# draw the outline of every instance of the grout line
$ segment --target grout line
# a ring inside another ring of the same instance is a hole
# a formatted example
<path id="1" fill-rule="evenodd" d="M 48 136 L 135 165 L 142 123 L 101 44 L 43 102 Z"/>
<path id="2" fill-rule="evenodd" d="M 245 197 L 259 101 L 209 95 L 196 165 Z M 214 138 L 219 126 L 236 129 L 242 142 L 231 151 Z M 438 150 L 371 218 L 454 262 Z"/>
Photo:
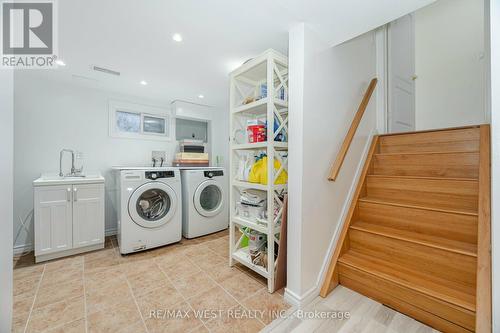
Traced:
<path id="1" fill-rule="evenodd" d="M 219 283 L 212 278 L 205 270 L 193 261 L 191 261 L 191 262 L 207 275 L 210 280 L 211 280 L 233 299 L 235 300 L 237 304 L 247 310 L 250 310 L 245 306 L 239 301 L 228 291 Z M 243 299 L 245 300 L 255 295 L 261 291 L 263 289 L 259 289 L 254 293 L 249 295 L 245 298 Z M 267 326 L 263 321 L 258 318 L 256 319 L 264 325 L 264 327 Z M 240 270 L 240 273 L 242 273 L 250 277 L 250 278 L 254 278 L 253 277 Z M 210 319 L 212 320 L 206 321 L 209 322 L 214 319 Z"/>
<path id="2" fill-rule="evenodd" d="M 25 333 L 27 332 L 28 325 L 31 319 L 31 317 L 34 307 L 38 294 L 44 275 L 46 267 L 46 264 L 44 264 L 42 273 L 35 292 L 35 296 L 33 300 L 32 306 L 31 306 L 29 314 L 27 320 L 25 324 L 25 327 L 23 331 Z"/>
<path id="3" fill-rule="evenodd" d="M 173 281 L 164 270 L 160 267 L 156 261 L 155 259 L 154 261 L 155 265 L 156 265 L 170 283 L 173 287 L 181 296 L 184 301 L 195 314 L 195 310 L 188 301 L 188 297 L 187 299 L 178 289 L 173 282 Z M 211 332 L 209 328 L 208 328 L 203 320 L 199 319 L 204 327 L 210 332 Z M 190 260 L 186 255 L 186 260 L 187 260 L 193 264 L 195 263 Z M 191 329 L 193 330 L 187 331 L 190 332 L 201 326 L 196 326 L 198 327 Z M 199 293 L 191 297 L 193 297 L 197 296 L 201 293 Z"/>
<path id="4" fill-rule="evenodd" d="M 136 299 L 135 295 L 129 282 L 127 274 L 125 274 L 125 279 L 129 288 L 131 294 L 137 309 L 139 312 L 140 317 L 144 327 L 148 333 L 149 333 L 149 331 L 146 324 L 140 308 Z"/>
<path id="5" fill-rule="evenodd" d="M 132 298 L 141 318 L 141 320 L 145 329 L 147 333 L 149 333 L 149 331 L 144 319 L 142 312 L 138 304 L 137 300 L 130 283 L 127 274 L 123 271 L 124 277 L 126 282 L 132 297 Z M 118 265 L 121 269 L 124 264 L 124 263 L 121 259 L 121 254 L 119 250 L 118 244 L 117 243 L 115 248 L 114 244 L 112 248 L 114 251 L 116 255 L 117 253 L 118 259 Z"/>

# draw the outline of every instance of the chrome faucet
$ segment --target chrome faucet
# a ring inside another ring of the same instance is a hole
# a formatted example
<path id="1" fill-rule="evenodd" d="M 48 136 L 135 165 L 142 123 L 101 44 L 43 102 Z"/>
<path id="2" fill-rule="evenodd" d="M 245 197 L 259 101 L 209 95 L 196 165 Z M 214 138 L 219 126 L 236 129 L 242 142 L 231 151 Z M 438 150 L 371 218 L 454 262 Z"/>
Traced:
<path id="1" fill-rule="evenodd" d="M 68 176 L 75 177 L 83 177 L 82 173 L 83 167 L 79 169 L 75 169 L 75 151 L 68 149 L 62 149 L 60 152 L 60 170 L 59 174 L 60 178 L 65 176 L 62 170 L 62 163 L 63 153 L 66 152 L 71 153 L 72 160 L 72 164 L 70 173 L 66 175 Z"/>

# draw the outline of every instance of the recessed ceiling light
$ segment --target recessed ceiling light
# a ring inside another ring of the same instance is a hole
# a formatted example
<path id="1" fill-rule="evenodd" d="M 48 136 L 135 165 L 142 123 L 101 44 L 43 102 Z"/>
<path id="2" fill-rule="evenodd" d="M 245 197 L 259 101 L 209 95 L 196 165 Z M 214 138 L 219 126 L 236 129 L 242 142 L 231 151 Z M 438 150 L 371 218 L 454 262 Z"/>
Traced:
<path id="1" fill-rule="evenodd" d="M 139 82 L 141 83 L 139 84 L 143 85 L 147 85 L 148 83 L 144 80 L 143 80 Z"/>
<path id="2" fill-rule="evenodd" d="M 199 97 L 197 98 L 203 99 L 204 97 L 205 96 L 201 94 L 197 96 Z"/>
<path id="3" fill-rule="evenodd" d="M 176 34 L 173 34 L 172 39 L 177 42 L 181 42 L 183 40 L 182 36 L 178 33 L 174 33 Z"/>
<path id="4" fill-rule="evenodd" d="M 59 59 L 54 62 L 59 66 L 66 66 L 66 63 L 62 60 Z"/>

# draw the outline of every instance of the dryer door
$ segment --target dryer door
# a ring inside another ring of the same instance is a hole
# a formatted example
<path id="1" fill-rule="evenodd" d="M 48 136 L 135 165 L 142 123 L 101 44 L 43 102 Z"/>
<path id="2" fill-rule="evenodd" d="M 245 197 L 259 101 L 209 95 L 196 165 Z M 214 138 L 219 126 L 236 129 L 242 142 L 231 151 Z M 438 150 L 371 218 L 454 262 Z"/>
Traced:
<path id="1" fill-rule="evenodd" d="M 198 213 L 206 217 L 211 217 L 216 215 L 220 213 L 223 208 L 224 204 L 223 199 L 223 190 L 217 181 L 211 179 L 205 181 L 199 185 L 194 194 L 193 201 L 194 199 L 194 205 Z"/>
<path id="2" fill-rule="evenodd" d="M 135 223 L 146 228 L 155 228 L 163 226 L 171 220 L 176 211 L 177 205 L 177 196 L 174 190 L 169 186 L 162 182 L 150 182 L 138 187 L 131 196 L 129 200 L 128 210 L 130 216 Z"/>

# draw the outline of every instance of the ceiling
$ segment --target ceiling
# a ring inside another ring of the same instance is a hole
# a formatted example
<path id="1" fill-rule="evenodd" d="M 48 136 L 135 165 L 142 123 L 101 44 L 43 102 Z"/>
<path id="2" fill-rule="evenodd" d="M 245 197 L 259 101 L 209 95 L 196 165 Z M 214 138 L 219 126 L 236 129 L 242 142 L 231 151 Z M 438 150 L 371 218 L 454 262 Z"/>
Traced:
<path id="1" fill-rule="evenodd" d="M 225 108 L 228 98 L 228 73 L 239 65 L 269 48 L 273 48 L 284 54 L 288 54 L 288 29 L 299 21 L 306 21 L 329 42 L 339 41 L 350 32 L 362 33 L 384 23 L 382 18 L 369 16 L 370 24 L 366 25 L 368 11 L 359 10 L 360 4 L 385 3 L 392 16 L 406 14 L 411 6 L 396 5 L 393 0 L 312 1 L 300 0 L 254 0 L 250 2 L 239 0 L 84 0 L 58 0 L 58 28 L 59 58 L 63 59 L 67 66 L 56 69 L 32 71 L 32 74 L 55 80 L 123 93 L 163 102 L 168 102 L 178 99 Z M 121 72 L 119 77 L 92 71 L 91 64 Z M 412 5 L 429 3 L 434 0 L 404 0 Z M 175 32 L 183 36 L 183 42 L 176 42 L 171 38 Z M 141 85 L 140 80 L 144 80 L 149 84 Z M 199 99 L 201 93 L 205 98 Z M 341 26 L 334 22 L 342 22 Z M 383 13 L 383 8 L 377 11 Z M 369 8 L 373 11 L 373 4 Z"/>
<path id="2" fill-rule="evenodd" d="M 291 19 L 280 14 L 279 5 L 271 6 L 265 0 L 257 0 L 248 5 L 241 1 L 227 0 L 208 1 L 204 0 L 66 0 L 58 2 L 59 20 L 58 25 L 59 58 L 63 59 L 67 66 L 51 70 L 37 70 L 36 74 L 48 78 L 123 93 L 159 101 L 169 102 L 178 99 L 222 107 L 227 105 L 228 93 L 228 73 L 250 58 L 255 56 L 269 48 L 273 48 L 285 54 L 288 48 L 288 30 Z M 119 77 L 92 71 L 91 64 L 121 72 Z M 171 38 L 175 32 L 183 36 L 183 42 L 176 42 Z M 144 80 L 149 84 L 141 85 L 140 80 Z M 204 95 L 203 99 L 197 98 L 200 94 Z"/>

